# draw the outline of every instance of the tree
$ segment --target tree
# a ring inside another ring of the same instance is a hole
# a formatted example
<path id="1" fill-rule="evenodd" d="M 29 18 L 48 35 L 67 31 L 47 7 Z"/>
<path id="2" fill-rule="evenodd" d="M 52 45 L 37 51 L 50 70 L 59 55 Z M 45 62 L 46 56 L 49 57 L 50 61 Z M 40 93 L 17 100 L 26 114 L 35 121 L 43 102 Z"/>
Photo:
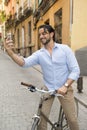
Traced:
<path id="1" fill-rule="evenodd" d="M 0 11 L 0 20 L 3 24 L 4 21 L 6 21 L 6 16 L 5 11 Z"/>

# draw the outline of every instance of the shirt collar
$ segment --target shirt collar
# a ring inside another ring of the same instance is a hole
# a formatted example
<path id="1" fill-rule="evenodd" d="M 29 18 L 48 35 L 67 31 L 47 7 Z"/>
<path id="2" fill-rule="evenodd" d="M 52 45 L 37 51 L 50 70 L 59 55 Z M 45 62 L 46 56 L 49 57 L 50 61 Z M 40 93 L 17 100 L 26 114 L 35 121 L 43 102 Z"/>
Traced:
<path id="1" fill-rule="evenodd" d="M 54 46 L 53 50 L 55 48 L 58 48 L 58 45 L 55 41 Z M 44 51 L 46 49 L 44 47 L 40 49 L 40 51 Z"/>

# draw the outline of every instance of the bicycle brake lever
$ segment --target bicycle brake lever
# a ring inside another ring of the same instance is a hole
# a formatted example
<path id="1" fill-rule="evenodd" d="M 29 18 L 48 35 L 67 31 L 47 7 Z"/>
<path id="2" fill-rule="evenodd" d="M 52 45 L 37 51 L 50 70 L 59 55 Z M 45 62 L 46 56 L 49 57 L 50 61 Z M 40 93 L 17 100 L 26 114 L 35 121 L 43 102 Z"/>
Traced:
<path id="1" fill-rule="evenodd" d="M 36 88 L 34 86 L 30 86 L 29 88 L 28 86 L 29 91 L 34 92 L 36 91 Z"/>

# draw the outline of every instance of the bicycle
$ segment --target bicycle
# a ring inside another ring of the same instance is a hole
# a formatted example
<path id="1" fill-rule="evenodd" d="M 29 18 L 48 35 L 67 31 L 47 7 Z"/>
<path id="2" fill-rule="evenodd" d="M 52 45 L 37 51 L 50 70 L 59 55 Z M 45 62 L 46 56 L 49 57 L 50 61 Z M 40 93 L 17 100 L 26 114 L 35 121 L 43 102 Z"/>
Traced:
<path id="1" fill-rule="evenodd" d="M 39 130 L 37 128 L 40 121 L 40 115 L 42 115 L 46 121 L 50 124 L 51 128 L 50 130 L 69 130 L 69 128 L 66 116 L 65 115 L 61 105 L 60 106 L 59 111 L 58 120 L 54 123 L 41 111 L 34 115 L 33 119 L 34 119 L 31 129 L 32 130 Z M 46 93 L 50 95 L 44 99 L 44 101 L 47 100 L 52 96 L 62 96 L 63 98 L 63 95 L 59 94 L 54 91 L 48 91 L 41 89 L 39 89 L 31 84 L 26 84 L 28 83 L 21 82 L 21 85 L 27 86 L 29 90 L 29 91 L 34 92 L 38 92 L 44 94 L 42 93 Z"/>

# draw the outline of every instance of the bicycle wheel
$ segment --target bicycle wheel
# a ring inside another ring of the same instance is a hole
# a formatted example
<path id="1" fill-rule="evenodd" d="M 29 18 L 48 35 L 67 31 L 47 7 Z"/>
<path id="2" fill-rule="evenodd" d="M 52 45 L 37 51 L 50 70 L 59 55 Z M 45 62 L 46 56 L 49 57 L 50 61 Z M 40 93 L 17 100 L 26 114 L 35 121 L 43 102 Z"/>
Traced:
<path id="1" fill-rule="evenodd" d="M 34 120 L 34 122 L 33 122 L 31 130 L 37 130 L 37 127 L 39 122 L 39 118 L 35 117 Z"/>
<path id="2" fill-rule="evenodd" d="M 52 127 L 51 130 L 69 130 L 68 122 L 67 121 L 66 117 L 62 108 L 62 106 L 60 106 L 59 117 L 58 116 L 58 121 L 54 123 L 55 128 Z"/>

